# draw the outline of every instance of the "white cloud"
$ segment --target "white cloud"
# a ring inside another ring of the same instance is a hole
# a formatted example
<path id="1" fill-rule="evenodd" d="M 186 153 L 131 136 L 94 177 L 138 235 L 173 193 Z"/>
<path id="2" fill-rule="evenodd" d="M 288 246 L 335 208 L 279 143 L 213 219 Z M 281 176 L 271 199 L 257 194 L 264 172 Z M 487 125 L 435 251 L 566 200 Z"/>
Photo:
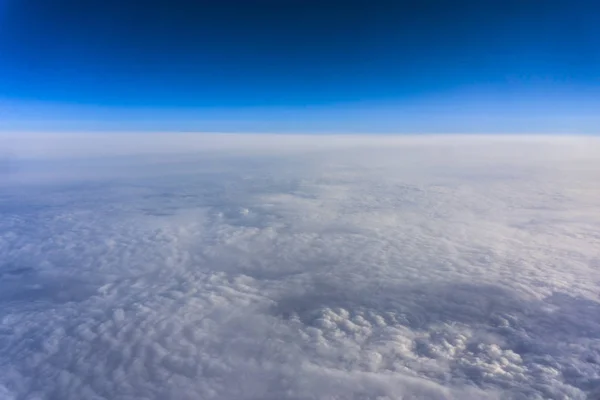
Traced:
<path id="1" fill-rule="evenodd" d="M 235 144 L 216 136 L 209 153 L 191 145 L 199 138 L 187 136 L 164 148 L 170 137 L 154 135 L 141 151 L 133 137 L 120 137 L 121 145 L 76 162 L 71 155 L 90 156 L 94 146 L 84 147 L 81 141 L 67 146 L 67 136 L 55 137 L 55 148 L 28 148 L 23 137 L 16 156 L 20 169 L 3 182 L 0 201 L 0 399 L 275 399 L 288 398 L 459 399 L 584 398 L 600 388 L 599 226 L 600 140 L 592 138 L 511 137 L 362 137 L 344 138 L 243 136 Z M 94 137 L 95 142 L 112 143 L 113 137 Z"/>

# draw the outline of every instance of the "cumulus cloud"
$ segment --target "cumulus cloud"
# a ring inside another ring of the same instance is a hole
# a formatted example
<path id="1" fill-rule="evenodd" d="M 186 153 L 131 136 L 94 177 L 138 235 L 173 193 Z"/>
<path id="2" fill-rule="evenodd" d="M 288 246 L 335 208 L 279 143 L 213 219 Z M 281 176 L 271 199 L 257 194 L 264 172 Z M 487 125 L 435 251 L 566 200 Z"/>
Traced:
<path id="1" fill-rule="evenodd" d="M 54 148 L 27 149 L 24 141 L 12 151 L 19 169 L 1 184 L 0 199 L 0 399 L 501 399 L 586 398 L 600 392 L 600 302 L 599 298 L 600 199 L 600 148 L 598 139 L 555 137 L 403 137 L 310 138 L 240 137 L 178 137 L 168 150 L 161 147 L 170 137 L 155 135 L 139 150 L 134 139 L 92 154 L 93 145 L 80 151 L 64 136 L 56 136 Z M 110 144 L 114 137 L 101 136 L 89 140 Z M 192 143 L 216 141 L 197 148 Z"/>

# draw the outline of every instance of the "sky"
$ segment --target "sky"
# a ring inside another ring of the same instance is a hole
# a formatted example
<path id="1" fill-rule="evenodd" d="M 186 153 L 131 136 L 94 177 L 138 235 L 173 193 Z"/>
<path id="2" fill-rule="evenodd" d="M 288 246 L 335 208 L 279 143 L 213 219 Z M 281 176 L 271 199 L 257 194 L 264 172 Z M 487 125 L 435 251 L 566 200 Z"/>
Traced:
<path id="1" fill-rule="evenodd" d="M 375 132 L 391 133 L 597 133 L 600 126 L 600 6 L 595 1 L 518 1 L 514 0 L 412 1 L 232 1 L 91 1 L 0 0 L 0 129 L 5 132 L 36 131 L 183 131 L 313 133 Z"/>

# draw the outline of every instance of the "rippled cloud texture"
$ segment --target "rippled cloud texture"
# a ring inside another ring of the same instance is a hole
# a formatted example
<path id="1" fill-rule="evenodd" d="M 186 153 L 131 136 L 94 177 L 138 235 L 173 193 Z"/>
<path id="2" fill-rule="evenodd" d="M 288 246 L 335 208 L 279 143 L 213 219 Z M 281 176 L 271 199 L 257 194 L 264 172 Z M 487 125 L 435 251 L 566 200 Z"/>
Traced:
<path id="1" fill-rule="evenodd" d="M 600 392 L 600 139 L 580 137 L 308 137 L 188 135 L 27 136 L 1 138 L 5 148 L 0 186 L 0 399 L 515 399 L 582 399 Z"/>

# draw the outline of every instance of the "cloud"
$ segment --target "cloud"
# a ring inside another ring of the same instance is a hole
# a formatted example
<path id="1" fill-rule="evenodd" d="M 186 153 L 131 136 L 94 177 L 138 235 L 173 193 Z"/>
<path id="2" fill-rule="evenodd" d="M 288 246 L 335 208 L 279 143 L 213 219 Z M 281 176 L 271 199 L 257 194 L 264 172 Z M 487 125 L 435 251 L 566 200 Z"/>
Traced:
<path id="1" fill-rule="evenodd" d="M 255 141 L 254 148 L 244 152 L 239 143 L 215 146 L 210 153 L 165 151 L 154 141 L 155 157 L 136 157 L 133 142 L 127 152 L 79 161 L 87 168 L 66 168 L 68 155 L 77 149 L 58 147 L 52 156 L 20 157 L 28 172 L 3 183 L 0 199 L 0 384 L 0 399 L 311 399 L 463 399 L 584 398 L 600 391 L 600 335 L 598 287 L 600 207 L 597 202 L 600 152 L 596 138 L 556 138 L 514 139 L 506 137 L 406 138 L 356 137 L 353 145 L 333 139 L 295 138 L 280 152 L 262 136 L 247 136 L 244 143 Z"/>

